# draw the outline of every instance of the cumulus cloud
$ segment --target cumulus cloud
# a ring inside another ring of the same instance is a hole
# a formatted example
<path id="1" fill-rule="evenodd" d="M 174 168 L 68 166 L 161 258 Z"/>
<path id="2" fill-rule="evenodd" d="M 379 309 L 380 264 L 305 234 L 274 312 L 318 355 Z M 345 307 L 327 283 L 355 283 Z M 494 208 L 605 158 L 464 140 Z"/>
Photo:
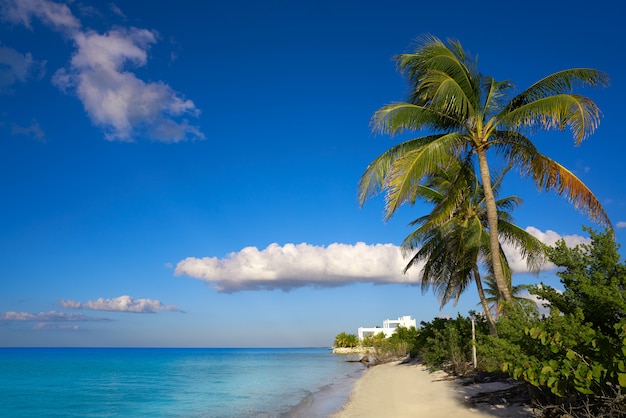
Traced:
<path id="1" fill-rule="evenodd" d="M 182 312 L 178 307 L 170 305 L 165 305 L 158 300 L 148 299 L 134 299 L 130 296 L 125 295 L 116 298 L 108 299 L 100 298 L 96 300 L 90 300 L 84 303 L 71 300 L 60 300 L 60 306 L 64 308 L 73 309 L 85 309 L 101 311 L 130 312 L 135 313 L 154 313 L 162 311 L 173 311 Z"/>
<path id="2" fill-rule="evenodd" d="M 561 235 L 556 232 L 551 230 L 547 230 L 543 232 L 532 226 L 530 226 L 525 229 L 528 233 L 534 236 L 542 242 L 547 245 L 553 246 L 555 243 L 561 239 L 563 239 L 568 247 L 573 247 L 580 244 L 590 244 L 590 238 L 582 236 L 576 234 L 572 235 Z"/>
<path id="3" fill-rule="evenodd" d="M 558 240 L 563 239 L 569 247 L 573 247 L 579 244 L 589 243 L 591 239 L 578 235 L 561 235 L 554 231 L 550 230 L 542 231 L 533 226 L 529 226 L 524 230 L 546 245 L 553 246 Z M 518 251 L 508 244 L 501 246 L 514 273 L 527 273 L 528 271 L 525 260 Z M 542 268 L 542 270 L 551 270 L 555 268 L 554 264 L 547 262 Z"/>
<path id="4" fill-rule="evenodd" d="M 103 128 L 107 139 L 129 141 L 140 135 L 161 142 L 177 142 L 187 139 L 203 139 L 204 135 L 199 128 L 190 124 L 187 117 L 198 117 L 199 111 L 191 100 L 186 99 L 163 82 L 146 82 L 138 78 L 130 69 L 145 66 L 149 49 L 158 39 L 153 31 L 131 27 L 113 29 L 103 34 L 82 28 L 80 22 L 67 6 L 45 0 L 3 0 L 1 10 L 5 20 L 31 28 L 31 19 L 36 18 L 72 39 L 76 47 L 68 68 L 62 68 L 56 71 L 52 80 L 53 84 L 63 91 L 75 94 L 81 101 L 87 113 L 94 124 Z"/>
<path id="5" fill-rule="evenodd" d="M 415 270 L 405 275 L 402 272 L 406 264 L 399 247 L 391 244 L 381 244 L 369 245 L 364 243 L 350 244 L 335 243 L 325 247 L 303 243 L 283 245 L 273 244 L 262 250 L 255 247 L 247 247 L 236 253 L 231 253 L 224 258 L 210 257 L 198 258 L 190 257 L 178 262 L 175 271 L 176 276 L 184 275 L 210 282 L 220 292 L 233 292 L 245 290 L 277 289 L 288 290 L 299 287 L 308 286 L 333 287 L 358 282 L 366 282 L 379 284 L 396 283 L 417 284 L 419 280 Z"/>
<path id="6" fill-rule="evenodd" d="M 624 221 L 619 221 L 621 222 L 617 222 L 616 227 L 619 228 L 625 228 L 626 226 L 626 222 Z"/>
<path id="7" fill-rule="evenodd" d="M 175 276 L 186 276 L 206 281 L 219 292 L 229 293 L 248 290 L 268 290 L 281 289 L 286 291 L 296 288 L 309 286 L 326 287 L 340 286 L 356 283 L 390 284 L 394 283 L 414 285 L 419 283 L 421 274 L 421 266 L 413 267 L 405 276 L 402 272 L 408 260 L 403 257 L 400 247 L 392 244 L 347 244 L 335 243 L 328 246 L 316 246 L 305 243 L 280 245 L 275 243 L 260 251 L 257 247 L 247 247 L 238 252 L 229 253 L 225 258 L 211 257 L 189 257 L 176 264 Z M 525 229 L 545 244 L 552 245 L 562 238 L 569 246 L 589 242 L 588 238 L 576 235 L 562 236 L 551 230 L 543 232 L 532 226 Z M 528 273 L 526 263 L 519 253 L 509 246 L 502 246 L 515 273 Z M 554 265 L 546 264 L 542 270 L 554 269 Z"/>

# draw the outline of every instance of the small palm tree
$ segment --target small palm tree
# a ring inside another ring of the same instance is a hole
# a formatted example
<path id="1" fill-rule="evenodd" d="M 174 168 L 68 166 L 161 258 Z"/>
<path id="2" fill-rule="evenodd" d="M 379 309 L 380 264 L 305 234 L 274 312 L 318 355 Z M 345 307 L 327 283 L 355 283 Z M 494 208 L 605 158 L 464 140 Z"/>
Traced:
<path id="1" fill-rule="evenodd" d="M 505 303 L 492 276 L 487 276 L 483 278 L 485 286 L 484 287 L 485 299 L 494 318 L 497 318 L 502 315 L 504 311 Z M 512 285 L 512 281 L 509 274 L 510 291 L 512 298 L 512 303 L 525 306 L 532 306 L 534 302 L 520 295 L 528 287 L 525 285 Z"/>
<path id="2" fill-rule="evenodd" d="M 492 257 L 488 228 L 486 201 L 483 189 L 470 163 L 457 162 L 446 170 L 441 169 L 416 190 L 416 195 L 435 205 L 431 213 L 414 221 L 410 225 L 420 225 L 404 241 L 402 247 L 406 255 L 415 252 L 405 268 L 405 272 L 419 263 L 424 262 L 421 281 L 422 291 L 426 291 L 432 286 L 435 290 L 442 307 L 451 300 L 456 304 L 469 283 L 475 282 L 484 312 L 493 334 L 496 334 L 495 324 L 481 283 L 480 264 L 491 273 Z M 537 271 L 545 260 L 544 247 L 537 239 L 512 223 L 512 218 L 509 212 L 522 202 L 520 198 L 513 196 L 497 200 L 498 220 L 502 238 L 519 250 L 526 259 L 529 269 Z M 494 177 L 493 184 L 494 195 L 498 193 L 507 170 Z M 510 277 L 510 271 L 506 257 L 500 248 L 498 256 Z"/>
<path id="3" fill-rule="evenodd" d="M 345 347 L 352 348 L 358 346 L 358 337 L 354 334 L 349 334 L 345 332 L 340 332 L 336 337 L 333 345 L 334 347 L 345 348 Z"/>
<path id="4" fill-rule="evenodd" d="M 386 105 L 376 111 L 372 119 L 373 130 L 392 135 L 408 131 L 427 131 L 426 135 L 409 140 L 393 147 L 374 160 L 362 175 L 359 185 L 359 199 L 361 206 L 369 198 L 383 191 L 386 195 L 386 219 L 390 218 L 401 204 L 415 201 L 416 187 L 441 167 L 445 167 L 455 158 L 476 158 L 485 198 L 491 254 L 499 254 L 500 237 L 498 211 L 491 183 L 487 151 L 493 148 L 511 166 L 518 168 L 521 174 L 531 178 L 540 190 L 553 191 L 566 197 L 575 207 L 584 211 L 595 221 L 612 230 L 611 222 L 601 204 L 588 187 L 571 172 L 555 161 L 540 153 L 527 135 L 539 130 L 571 129 L 576 145 L 593 133 L 599 123 L 600 111 L 594 102 L 587 97 L 571 93 L 575 85 L 603 86 L 608 84 L 608 76 L 603 72 L 588 68 L 577 68 L 560 71 L 543 78 L 515 96 L 511 94 L 514 85 L 507 81 L 497 81 L 478 72 L 476 64 L 466 53 L 458 41 L 443 42 L 434 36 L 426 36 L 420 39 L 414 53 L 397 55 L 396 60 L 399 68 L 409 79 L 411 91 L 407 101 Z M 491 258 L 494 279 L 504 300 L 509 302 L 511 298 L 500 256 Z"/>

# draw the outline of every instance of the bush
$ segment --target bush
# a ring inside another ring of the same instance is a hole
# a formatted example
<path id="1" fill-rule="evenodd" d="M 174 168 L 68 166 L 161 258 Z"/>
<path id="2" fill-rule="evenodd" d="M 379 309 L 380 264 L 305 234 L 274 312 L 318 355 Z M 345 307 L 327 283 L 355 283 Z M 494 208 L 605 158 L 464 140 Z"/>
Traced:
<path id="1" fill-rule="evenodd" d="M 529 287 L 529 291 L 545 300 L 550 307 L 550 316 L 540 317 L 536 312 L 510 307 L 507 315 L 498 322 L 498 338 L 489 337 L 483 351 L 491 358 L 486 363 L 491 369 L 499 365 L 515 379 L 523 380 L 536 388 L 536 400 L 547 409 L 560 410 L 574 417 L 611 416 L 626 416 L 626 405 L 623 391 L 626 387 L 626 266 L 620 263 L 618 248 L 610 232 L 599 233 L 587 228 L 591 236 L 591 244 L 568 248 L 563 240 L 547 251 L 550 260 L 562 269 L 558 274 L 564 286 L 563 293 L 545 285 Z"/>
<path id="2" fill-rule="evenodd" d="M 456 319 L 435 318 L 432 322 L 422 322 L 414 347 L 414 353 L 418 356 L 428 365 L 434 368 L 443 368 L 455 374 L 465 374 L 471 367 L 472 339 L 471 318 L 458 315 Z M 488 334 L 488 327 L 485 320 L 478 316 L 476 326 L 477 335 L 482 336 Z"/>

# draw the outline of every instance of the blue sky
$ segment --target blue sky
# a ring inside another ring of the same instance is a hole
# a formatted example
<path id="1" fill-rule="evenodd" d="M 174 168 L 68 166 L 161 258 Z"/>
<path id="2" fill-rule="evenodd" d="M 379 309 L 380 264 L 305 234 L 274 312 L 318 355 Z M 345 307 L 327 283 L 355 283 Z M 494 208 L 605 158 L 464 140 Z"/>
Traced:
<path id="1" fill-rule="evenodd" d="M 113 3 L 88 1 L 0 0 L 0 187 L 3 203 L 0 207 L 0 346 L 172 346 L 197 347 L 280 346 L 328 346 L 337 334 L 409 314 L 419 321 L 479 308 L 472 287 L 456 306 L 440 308 L 433 294 L 420 292 L 417 272 L 404 277 L 398 246 L 410 230 L 406 223 L 428 211 L 426 206 L 405 207 L 385 224 L 382 197 L 369 200 L 362 209 L 356 202 L 356 184 L 369 162 L 400 139 L 371 134 L 368 120 L 377 108 L 405 97 L 407 86 L 392 62 L 393 55 L 409 51 L 416 37 L 427 33 L 457 40 L 478 60 L 480 71 L 499 79 L 509 79 L 521 89 L 551 72 L 574 67 L 592 67 L 606 71 L 612 79 L 609 88 L 579 90 L 596 101 L 604 115 L 598 131 L 576 148 L 569 132 L 553 132 L 532 136 L 539 149 L 575 172 L 597 194 L 616 228 L 617 242 L 623 242 L 626 213 L 623 166 L 626 147 L 623 137 L 624 58 L 622 52 L 626 35 L 616 3 L 602 0 L 590 3 L 530 1 L 516 5 L 499 2 L 465 3 L 301 1 L 163 2 L 120 1 Z M 521 196 L 525 203 L 514 212 L 515 222 L 550 243 L 562 236 L 574 244 L 586 239 L 581 225 L 593 225 L 562 198 L 535 190 L 531 183 L 510 173 L 503 194 Z M 511 253 L 516 269 L 515 282 L 559 284 L 551 269 L 529 276 Z"/>

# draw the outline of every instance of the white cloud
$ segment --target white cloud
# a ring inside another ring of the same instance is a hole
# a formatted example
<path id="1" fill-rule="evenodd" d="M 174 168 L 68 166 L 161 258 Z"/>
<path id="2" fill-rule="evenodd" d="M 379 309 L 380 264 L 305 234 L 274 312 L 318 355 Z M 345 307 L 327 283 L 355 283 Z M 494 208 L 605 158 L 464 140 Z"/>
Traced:
<path id="1" fill-rule="evenodd" d="M 77 94 L 94 125 L 104 128 L 107 139 L 129 141 L 139 136 L 145 136 L 153 140 L 164 142 L 177 142 L 188 139 L 205 139 L 198 127 L 190 125 L 186 117 L 198 117 L 199 111 L 191 100 L 186 99 L 163 82 L 144 82 L 128 69 L 145 66 L 147 62 L 147 52 L 157 40 L 155 33 L 149 30 L 130 27 L 113 29 L 103 34 L 81 28 L 80 22 L 73 15 L 67 6 L 45 0 L 0 0 L 2 14 L 5 20 L 31 27 L 31 18 L 36 18 L 68 36 L 74 41 L 76 48 L 68 68 L 56 70 L 52 81 L 60 90 Z"/>
<path id="2" fill-rule="evenodd" d="M 577 235 L 561 235 L 556 232 L 551 230 L 547 230 L 543 232 L 532 226 L 526 228 L 527 232 L 537 238 L 542 242 L 547 245 L 553 246 L 558 240 L 563 239 L 568 247 L 573 247 L 580 244 L 586 244 L 590 243 L 590 238 Z"/>
<path id="3" fill-rule="evenodd" d="M 25 312 L 19 312 L 9 311 L 4 313 L 0 313 L 0 322 L 58 322 L 81 321 L 109 321 L 105 318 L 97 318 L 75 313 L 57 312 L 58 311 L 41 312 L 36 314 Z"/>
<path id="4" fill-rule="evenodd" d="M 63 308 L 74 309 L 85 309 L 101 311 L 130 312 L 135 313 L 155 313 L 161 311 L 174 311 L 181 312 L 181 310 L 175 306 L 162 304 L 160 301 L 151 299 L 134 299 L 130 296 L 125 295 L 116 298 L 108 299 L 100 298 L 96 300 L 91 300 L 84 303 L 71 300 L 60 300 L 60 304 Z"/>
<path id="5" fill-rule="evenodd" d="M 175 276 L 186 276 L 210 282 L 217 291 L 227 293 L 248 290 L 266 290 L 281 289 L 286 291 L 295 288 L 309 286 L 329 287 L 346 285 L 358 282 L 381 284 L 397 283 L 418 284 L 421 274 L 421 266 L 413 267 L 405 276 L 402 272 L 408 260 L 403 257 L 400 247 L 392 244 L 379 244 L 369 245 L 361 242 L 354 245 L 335 243 L 325 247 L 303 243 L 279 245 L 274 243 L 262 250 L 255 247 L 247 247 L 238 252 L 229 253 L 225 258 L 209 257 L 189 257 L 176 264 Z M 562 236 L 551 230 L 543 232 L 534 227 L 527 227 L 526 230 L 545 244 L 552 245 L 562 238 L 571 246 L 589 242 L 588 238 L 577 235 Z M 504 250 L 512 268 L 515 273 L 528 273 L 526 263 L 519 253 L 509 246 L 503 246 Z M 548 262 L 542 270 L 550 270 L 556 267 Z"/>
<path id="6" fill-rule="evenodd" d="M 619 221 L 618 223 L 617 221 L 616 227 L 619 228 L 625 228 L 626 226 L 626 222 L 624 221 Z"/>
<path id="7" fill-rule="evenodd" d="M 71 34 L 79 30 L 81 25 L 79 20 L 73 15 L 67 5 L 46 0 L 4 0 L 0 2 L 0 12 L 5 20 L 17 24 L 22 24 L 32 30 L 31 19 L 34 17 L 56 30 L 67 34 Z"/>
<path id="8" fill-rule="evenodd" d="M 554 231 L 550 230 L 543 232 L 533 226 L 529 226 L 524 230 L 546 245 L 553 246 L 558 240 L 563 239 L 569 247 L 573 247 L 579 244 L 589 243 L 591 239 L 578 235 L 561 235 Z M 526 265 L 526 261 L 521 256 L 521 254 L 509 245 L 505 244 L 502 246 L 507 258 L 507 259 L 514 273 L 527 273 L 529 271 Z M 555 265 L 549 262 L 548 261 L 542 268 L 543 271 L 555 269 Z"/>
<path id="9" fill-rule="evenodd" d="M 369 245 L 361 242 L 354 245 L 335 243 L 326 247 L 303 244 L 272 244 L 262 250 L 255 247 L 247 247 L 236 253 L 231 253 L 225 258 L 208 257 L 200 258 L 190 257 L 178 262 L 175 272 L 177 276 L 185 275 L 212 283 L 219 292 L 233 292 L 246 290 L 277 289 L 288 290 L 299 287 L 309 286 L 332 287 L 358 282 L 366 282 L 379 284 L 396 283 L 419 284 L 417 269 L 409 271 L 405 276 L 402 272 L 406 264 L 399 247 L 391 244 L 381 244 Z"/>

